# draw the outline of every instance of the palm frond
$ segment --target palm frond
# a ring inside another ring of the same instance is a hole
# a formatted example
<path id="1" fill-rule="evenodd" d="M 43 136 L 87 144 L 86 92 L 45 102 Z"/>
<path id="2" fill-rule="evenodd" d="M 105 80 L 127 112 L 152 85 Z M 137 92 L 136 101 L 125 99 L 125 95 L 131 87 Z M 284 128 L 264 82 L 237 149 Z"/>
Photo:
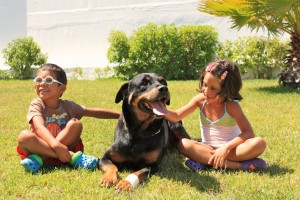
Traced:
<path id="1" fill-rule="evenodd" d="M 283 16 L 287 14 L 293 5 L 294 5 L 298 3 L 299 5 L 300 1 L 298 0 L 264 0 L 262 4 L 260 4 L 266 6 L 263 9 L 265 15 L 279 16 Z M 258 2 L 258 0 L 249 0 L 252 1 L 254 4 Z"/>
<path id="2" fill-rule="evenodd" d="M 252 30 L 266 29 L 271 34 L 277 34 L 283 32 L 290 34 L 293 32 L 300 33 L 300 0 L 200 0 L 198 8 L 199 11 L 216 16 L 225 17 L 229 17 L 232 23 L 232 28 L 241 29 L 244 25 Z"/>
<path id="3" fill-rule="evenodd" d="M 198 5 L 198 9 L 200 12 L 204 12 L 212 15 L 219 16 L 223 16 L 223 17 L 227 16 L 246 15 L 247 15 L 248 10 L 247 12 L 248 3 L 244 0 L 202 0 Z"/>

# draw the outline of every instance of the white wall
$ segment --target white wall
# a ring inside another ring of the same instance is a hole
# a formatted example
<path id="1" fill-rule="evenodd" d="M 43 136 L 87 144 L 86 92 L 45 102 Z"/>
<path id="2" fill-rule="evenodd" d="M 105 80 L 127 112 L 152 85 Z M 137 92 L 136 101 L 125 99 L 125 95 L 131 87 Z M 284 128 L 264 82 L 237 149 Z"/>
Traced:
<path id="1" fill-rule="evenodd" d="M 249 32 L 242 31 L 238 33 L 230 30 L 230 26 L 226 19 L 213 17 L 199 12 L 197 9 L 198 0 L 100 0 L 53 0 L 49 1 L 41 0 L 28 0 L 28 23 L 27 30 L 29 35 L 33 36 L 35 40 L 40 44 L 43 52 L 47 52 L 49 57 L 48 62 L 52 62 L 64 67 L 73 67 L 77 66 L 84 67 L 104 67 L 107 63 L 106 52 L 109 46 L 107 40 L 109 33 L 112 29 L 124 31 L 128 34 L 139 27 L 151 22 L 158 24 L 165 24 L 175 23 L 179 25 L 188 24 L 211 25 L 217 26 L 220 36 L 220 40 L 233 39 L 239 35 L 249 34 Z"/>
<path id="2" fill-rule="evenodd" d="M 14 39 L 25 37 L 27 33 L 26 28 L 27 17 L 26 14 L 26 0 L 0 0 L 0 69 L 4 69 L 9 67 L 5 66 L 4 67 L 4 62 L 3 57 L 2 50 L 7 47 L 7 43 Z"/>
<path id="3" fill-rule="evenodd" d="M 107 40 L 109 33 L 112 29 L 124 31 L 129 35 L 134 30 L 150 22 L 158 24 L 169 24 L 174 23 L 180 25 L 188 24 L 209 25 L 216 26 L 219 33 L 219 38 L 222 42 L 227 39 L 234 39 L 240 36 L 247 35 L 251 32 L 243 30 L 238 32 L 230 29 L 230 24 L 226 18 L 218 18 L 201 13 L 197 10 L 198 0 L 53 0 L 49 1 L 41 0 L 27 0 L 27 29 L 26 26 L 26 0 L 0 0 L 0 17 L 1 29 L 0 36 L 0 48 L 12 39 L 25 36 L 27 31 L 27 36 L 32 36 L 37 43 L 41 46 L 42 52 L 48 54 L 48 62 L 56 63 L 64 68 L 67 68 L 79 66 L 84 68 L 89 67 L 104 67 L 108 62 L 106 57 L 106 53 L 109 46 Z"/>

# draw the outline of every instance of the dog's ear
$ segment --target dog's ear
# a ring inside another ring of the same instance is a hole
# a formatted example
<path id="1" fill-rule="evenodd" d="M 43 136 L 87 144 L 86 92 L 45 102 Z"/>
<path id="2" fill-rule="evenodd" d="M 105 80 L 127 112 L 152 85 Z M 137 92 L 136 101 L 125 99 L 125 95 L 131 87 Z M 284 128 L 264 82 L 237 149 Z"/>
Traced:
<path id="1" fill-rule="evenodd" d="M 117 94 L 115 99 L 115 103 L 119 103 L 122 99 L 123 101 L 123 99 L 128 92 L 128 88 L 129 84 L 127 83 L 126 83 L 122 85 Z"/>
<path id="2" fill-rule="evenodd" d="M 170 99 L 165 103 L 168 105 L 170 105 Z"/>

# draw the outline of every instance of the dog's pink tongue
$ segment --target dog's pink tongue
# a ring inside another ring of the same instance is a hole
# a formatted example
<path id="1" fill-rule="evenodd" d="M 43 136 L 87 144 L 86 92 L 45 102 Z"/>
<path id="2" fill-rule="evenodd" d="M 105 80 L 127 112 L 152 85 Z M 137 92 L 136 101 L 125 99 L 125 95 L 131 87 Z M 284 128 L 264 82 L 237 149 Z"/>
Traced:
<path id="1" fill-rule="evenodd" d="M 151 102 L 151 106 L 153 107 L 153 112 L 157 115 L 163 115 L 167 114 L 168 111 L 167 110 L 163 104 L 161 102 L 157 101 L 155 102 Z"/>

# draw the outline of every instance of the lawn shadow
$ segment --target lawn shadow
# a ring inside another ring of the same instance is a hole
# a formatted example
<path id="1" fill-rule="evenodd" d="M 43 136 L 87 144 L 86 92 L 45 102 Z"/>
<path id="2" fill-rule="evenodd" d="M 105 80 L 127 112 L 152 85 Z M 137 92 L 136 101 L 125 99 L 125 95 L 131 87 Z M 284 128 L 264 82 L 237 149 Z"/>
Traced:
<path id="1" fill-rule="evenodd" d="M 53 165 L 45 164 L 47 165 L 43 165 L 41 169 L 41 173 L 44 174 L 52 173 L 57 170 L 59 170 L 70 171 L 75 170 L 74 167 L 71 166 L 66 164 L 64 165 Z"/>
<path id="2" fill-rule="evenodd" d="M 205 172 L 195 172 L 191 170 L 184 166 L 184 157 L 181 155 L 175 150 L 173 151 L 169 151 L 161 164 L 160 169 L 156 174 L 157 175 L 163 178 L 172 179 L 170 180 L 178 181 L 182 183 L 185 183 L 193 187 L 202 192 L 218 193 L 222 192 L 220 190 L 220 184 L 214 177 L 210 176 Z"/>
<path id="3" fill-rule="evenodd" d="M 255 88 L 252 90 L 256 90 L 260 91 L 275 94 L 273 93 L 286 94 L 300 94 L 300 90 L 289 88 L 291 87 L 277 85 L 277 86 L 260 87 Z"/>
<path id="4" fill-rule="evenodd" d="M 292 169 L 285 167 L 280 166 L 275 164 L 276 165 L 270 165 L 265 173 L 269 174 L 271 176 L 275 176 L 288 174 L 292 174 L 294 173 L 294 169 Z"/>

